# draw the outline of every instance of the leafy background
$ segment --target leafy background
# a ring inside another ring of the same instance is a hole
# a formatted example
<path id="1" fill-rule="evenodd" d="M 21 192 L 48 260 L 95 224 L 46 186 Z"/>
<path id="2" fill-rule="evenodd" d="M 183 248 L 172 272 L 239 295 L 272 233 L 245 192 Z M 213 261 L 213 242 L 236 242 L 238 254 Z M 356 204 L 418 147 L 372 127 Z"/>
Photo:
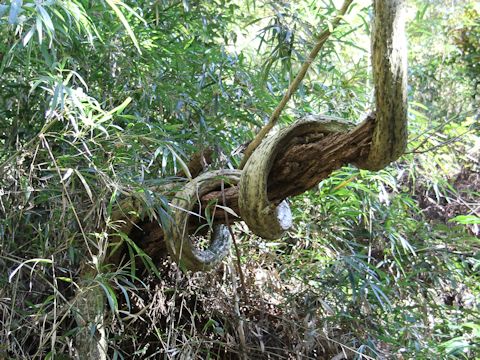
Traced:
<path id="1" fill-rule="evenodd" d="M 169 181 L 196 150 L 214 146 L 214 168 L 235 167 L 240 159 L 235 150 L 251 138 L 276 105 L 316 37 L 335 15 L 339 1 L 167 1 L 12 0 L 0 2 L 0 358 L 77 358 L 76 339 L 79 333 L 78 294 L 82 289 L 100 288 L 105 296 L 105 327 L 108 337 L 108 356 L 114 358 L 367 358 L 469 358 L 480 356 L 479 285 L 480 182 L 478 125 L 480 37 L 479 6 L 475 1 L 415 0 L 408 2 L 409 74 L 409 146 L 404 158 L 376 174 L 345 166 L 313 190 L 292 200 L 296 226 L 279 242 L 266 242 L 251 235 L 242 224 L 235 225 L 245 283 L 241 284 L 233 255 L 217 270 L 207 274 L 184 274 L 167 259 L 154 263 L 125 236 L 131 253 L 123 267 L 115 268 L 101 262 L 120 224 L 111 215 L 124 195 L 135 195 L 144 205 L 143 215 L 162 220 L 168 210 L 168 199 L 151 193 L 148 188 Z M 332 35 L 281 120 L 284 125 L 307 113 L 323 113 L 360 121 L 372 108 L 372 90 L 369 51 L 370 1 L 355 1 L 341 26 Z M 81 275 L 85 264 L 96 269 L 92 276 Z"/>

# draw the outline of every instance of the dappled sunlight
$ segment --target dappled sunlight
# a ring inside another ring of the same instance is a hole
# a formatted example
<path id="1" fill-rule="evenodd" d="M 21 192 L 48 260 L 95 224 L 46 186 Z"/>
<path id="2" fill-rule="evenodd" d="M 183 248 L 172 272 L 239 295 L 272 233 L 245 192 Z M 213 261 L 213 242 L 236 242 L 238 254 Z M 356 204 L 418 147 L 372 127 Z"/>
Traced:
<path id="1" fill-rule="evenodd" d="M 399 46 L 404 33 L 371 26 L 381 10 L 374 11 L 373 4 L 396 7 L 402 0 L 268 1 L 247 0 L 77 1 L 14 0 L 0 3 L 0 359 L 472 359 L 480 357 L 480 162 L 479 110 L 480 91 L 480 7 L 476 1 L 408 0 L 405 10 L 407 47 Z M 408 139 L 405 145 L 405 115 L 408 119 Z M 382 42 L 370 45 L 373 34 Z M 403 66 L 407 53 L 408 72 Z"/>

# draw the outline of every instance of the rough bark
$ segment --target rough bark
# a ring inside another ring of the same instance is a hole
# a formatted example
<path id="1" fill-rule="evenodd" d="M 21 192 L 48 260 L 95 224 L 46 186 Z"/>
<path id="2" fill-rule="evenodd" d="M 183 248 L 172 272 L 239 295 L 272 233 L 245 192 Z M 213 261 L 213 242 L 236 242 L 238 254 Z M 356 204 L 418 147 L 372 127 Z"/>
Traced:
<path id="1" fill-rule="evenodd" d="M 369 149 L 376 116 L 372 115 L 360 124 L 347 133 L 340 133 L 318 138 L 314 136 L 307 136 L 293 139 L 285 147 L 285 151 L 275 159 L 268 181 L 268 196 L 271 201 L 277 203 L 288 197 L 300 194 L 314 187 L 321 181 L 326 178 L 334 171 L 347 164 L 356 162 L 365 157 Z M 163 241 L 163 231 L 157 222 L 145 220 L 132 229 L 130 235 L 152 259 L 157 260 L 165 255 L 165 245 Z M 225 199 L 225 205 L 238 214 L 238 187 L 227 188 L 223 193 L 219 190 L 213 191 L 200 198 L 204 209 L 208 203 L 214 200 L 223 205 Z M 222 223 L 225 219 L 225 213 L 217 208 L 215 215 L 215 220 Z M 230 222 L 242 220 L 229 215 Z M 191 221 L 191 228 L 198 227 L 198 222 Z"/>
<path id="2" fill-rule="evenodd" d="M 398 158 L 404 151 L 407 139 L 406 64 L 406 41 L 404 32 L 405 0 L 374 0 L 375 15 L 372 36 L 372 61 L 375 89 L 376 113 L 350 131 L 323 135 L 310 134 L 302 137 L 293 138 L 275 160 L 268 178 L 268 200 L 276 204 L 288 197 L 300 194 L 313 187 L 343 165 L 352 163 L 361 168 L 373 170 L 379 170 Z M 130 227 L 130 235 L 154 260 L 162 253 L 166 252 L 161 244 L 163 233 L 158 224 L 150 221 L 143 221 L 136 227 Z M 202 209 L 213 199 L 219 204 L 227 206 L 238 214 L 238 187 L 227 188 L 223 193 L 219 191 L 213 191 L 201 197 Z M 218 209 L 215 214 L 215 222 L 224 222 L 225 214 Z M 190 222 L 191 228 L 198 227 L 198 223 Z M 230 222 L 239 220 L 230 216 Z"/>
<path id="3" fill-rule="evenodd" d="M 373 76 L 375 87 L 376 121 L 371 147 L 368 156 L 356 164 L 362 168 L 372 170 L 380 170 L 400 157 L 404 152 L 407 141 L 407 46 L 405 31 L 405 0 L 374 0 L 374 16 L 371 45 L 372 49 L 372 60 Z"/>

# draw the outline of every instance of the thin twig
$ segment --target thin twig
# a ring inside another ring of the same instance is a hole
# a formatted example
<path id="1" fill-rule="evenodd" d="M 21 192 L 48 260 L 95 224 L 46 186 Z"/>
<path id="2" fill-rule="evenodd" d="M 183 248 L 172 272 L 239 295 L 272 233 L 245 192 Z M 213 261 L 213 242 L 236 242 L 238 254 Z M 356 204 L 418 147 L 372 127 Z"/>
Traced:
<path id="1" fill-rule="evenodd" d="M 405 152 L 405 154 L 422 154 L 433 151 L 437 149 L 445 146 L 455 142 L 459 140 L 464 136 L 469 133 L 473 131 L 473 129 L 470 129 L 454 137 L 450 138 L 445 141 L 441 143 L 424 150 L 416 150 L 420 147 L 418 145 L 414 150 Z M 424 144 L 425 142 L 424 140 L 420 146 Z M 431 138 L 431 136 L 430 135 L 427 139 L 427 140 Z"/>
<path id="2" fill-rule="evenodd" d="M 40 132 L 27 142 L 21 149 L 17 151 L 8 158 L 1 164 L 0 165 L 0 176 L 3 176 L 7 169 L 8 164 L 16 158 L 16 157 L 25 152 L 25 148 L 26 149 L 33 144 L 36 140 L 41 139 L 41 136 L 45 134 L 52 126 L 58 122 L 58 121 L 59 120 L 55 119 L 44 125 Z"/>
<path id="3" fill-rule="evenodd" d="M 308 70 L 321 49 L 326 41 L 332 33 L 333 30 L 337 27 L 353 0 L 345 0 L 335 19 L 331 22 L 331 26 L 319 35 L 315 46 L 311 51 L 292 83 L 290 85 L 280 102 L 270 117 L 268 122 L 260 131 L 246 149 L 241 163 L 238 169 L 243 169 L 248 159 L 264 138 L 277 122 L 281 113 L 290 99 L 296 91 L 304 78 Z"/>
<path id="4" fill-rule="evenodd" d="M 232 242 L 233 242 L 236 254 L 237 267 L 238 267 L 239 274 L 242 291 L 243 299 L 244 297 L 244 301 L 246 304 L 248 299 L 247 296 L 244 275 L 241 266 L 241 256 L 236 239 L 236 238 L 232 229 L 229 220 L 228 213 L 229 212 L 225 211 L 225 221 L 229 231 L 232 238 Z M 226 207 L 226 201 L 224 189 L 224 181 L 222 181 L 221 186 L 222 198 L 223 206 Z"/>

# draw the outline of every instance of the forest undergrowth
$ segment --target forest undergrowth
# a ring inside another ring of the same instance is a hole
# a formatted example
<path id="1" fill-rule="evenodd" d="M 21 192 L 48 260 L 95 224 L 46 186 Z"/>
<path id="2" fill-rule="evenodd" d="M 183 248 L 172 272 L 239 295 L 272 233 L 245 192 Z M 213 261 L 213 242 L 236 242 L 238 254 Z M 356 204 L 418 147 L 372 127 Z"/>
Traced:
<path id="1" fill-rule="evenodd" d="M 193 274 L 182 270 L 166 255 L 153 259 L 124 232 L 114 214 L 125 197 L 134 197 L 143 206 L 135 216 L 156 220 L 162 226 L 169 218 L 169 195 L 156 193 L 150 189 L 176 179 L 197 150 L 214 148 L 211 168 L 235 168 L 241 159 L 241 149 L 268 118 L 322 27 L 326 29 L 340 4 L 336 1 L 273 2 L 248 0 L 182 1 L 51 1 L 15 0 L 0 4 L 0 359 L 77 359 L 79 337 L 106 336 L 108 357 L 114 359 L 474 359 L 480 357 L 480 170 L 479 103 L 480 9 L 476 1 L 408 1 L 409 79 L 409 144 L 401 160 L 376 173 L 345 166 L 305 194 L 290 199 L 295 224 L 280 241 L 266 241 L 252 235 L 243 223 L 232 224 L 240 256 L 234 250 L 215 271 Z M 361 121 L 372 109 L 372 92 L 369 44 L 371 1 L 356 0 L 327 43 L 281 119 L 281 127 L 307 114 L 320 113 Z M 81 294 L 99 288 L 103 296 L 104 320 L 86 325 L 81 316 Z M 104 260 L 119 240 L 125 248 L 123 263 L 113 266 Z"/>

